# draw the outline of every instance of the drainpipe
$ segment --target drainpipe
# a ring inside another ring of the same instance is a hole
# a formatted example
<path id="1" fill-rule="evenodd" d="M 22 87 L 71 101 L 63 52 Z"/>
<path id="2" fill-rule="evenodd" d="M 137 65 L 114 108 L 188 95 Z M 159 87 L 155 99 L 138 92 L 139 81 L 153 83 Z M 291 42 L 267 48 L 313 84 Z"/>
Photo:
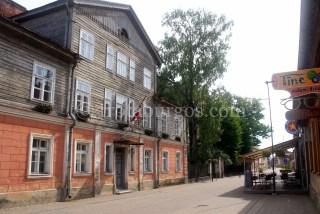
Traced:
<path id="1" fill-rule="evenodd" d="M 66 179 L 66 185 L 65 196 L 64 200 L 71 199 L 71 160 L 72 148 L 73 130 L 76 125 L 76 118 L 74 114 L 73 113 L 73 109 L 72 104 L 74 92 L 74 77 L 75 69 L 77 65 L 77 60 L 72 67 L 71 69 L 70 80 L 70 92 L 68 100 L 69 105 L 68 116 L 72 119 L 72 123 L 69 128 L 69 135 L 67 153 L 67 160 Z"/>
<path id="2" fill-rule="evenodd" d="M 160 144 L 161 138 L 159 137 L 158 136 L 156 144 L 157 150 L 157 162 L 156 169 L 157 167 L 156 173 L 157 171 L 156 179 L 156 183 L 155 188 L 159 188 L 160 186 L 160 161 L 159 163 L 160 159 Z"/>

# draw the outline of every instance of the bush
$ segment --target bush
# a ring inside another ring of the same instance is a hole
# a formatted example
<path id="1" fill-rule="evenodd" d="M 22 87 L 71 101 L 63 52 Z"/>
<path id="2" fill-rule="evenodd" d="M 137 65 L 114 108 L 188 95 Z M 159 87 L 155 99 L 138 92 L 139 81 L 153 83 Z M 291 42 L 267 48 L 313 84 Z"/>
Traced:
<path id="1" fill-rule="evenodd" d="M 178 135 L 177 137 L 176 135 L 175 140 L 180 142 L 181 140 L 181 139 Z"/>
<path id="2" fill-rule="evenodd" d="M 125 128 L 126 128 L 130 125 L 127 123 L 119 122 L 118 124 L 118 128 L 122 130 Z"/>
<path id="3" fill-rule="evenodd" d="M 35 111 L 48 114 L 52 111 L 52 106 L 49 104 L 38 103 L 33 109 Z"/>

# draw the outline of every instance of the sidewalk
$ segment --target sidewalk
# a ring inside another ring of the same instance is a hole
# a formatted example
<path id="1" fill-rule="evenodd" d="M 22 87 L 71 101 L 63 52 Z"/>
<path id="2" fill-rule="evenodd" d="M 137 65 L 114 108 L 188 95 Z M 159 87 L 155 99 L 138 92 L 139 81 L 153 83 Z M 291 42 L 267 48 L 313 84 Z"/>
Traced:
<path id="1" fill-rule="evenodd" d="M 0 213 L 14 213 L 33 214 L 42 213 L 53 214 L 74 213 L 79 214 L 83 213 L 96 214 L 102 213 L 111 214 L 146 214 L 150 213 L 155 214 L 183 214 L 196 213 L 221 214 L 219 213 L 233 214 L 237 213 L 244 214 L 250 213 L 255 214 L 318 214 L 313 204 L 307 195 L 277 195 L 245 194 L 242 189 L 243 177 L 229 177 L 211 182 L 197 183 L 167 187 L 160 188 L 158 189 L 132 193 L 124 195 L 105 196 L 68 202 L 59 202 L 47 204 L 0 210 Z"/>

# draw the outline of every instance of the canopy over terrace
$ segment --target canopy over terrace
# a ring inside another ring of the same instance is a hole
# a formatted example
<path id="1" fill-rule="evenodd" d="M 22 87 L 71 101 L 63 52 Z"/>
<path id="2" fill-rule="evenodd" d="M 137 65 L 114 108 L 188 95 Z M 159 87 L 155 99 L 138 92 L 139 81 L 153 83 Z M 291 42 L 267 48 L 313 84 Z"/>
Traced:
<path id="1" fill-rule="evenodd" d="M 240 158 L 244 161 L 246 161 L 255 160 L 263 157 L 263 153 L 266 152 L 270 152 L 272 151 L 272 147 L 271 146 L 269 147 L 251 152 L 243 155 L 240 155 Z M 273 146 L 275 148 L 273 149 L 274 151 L 281 150 L 285 150 L 296 147 L 297 144 L 300 138 L 295 138 L 291 140 L 290 140 L 277 144 Z"/>

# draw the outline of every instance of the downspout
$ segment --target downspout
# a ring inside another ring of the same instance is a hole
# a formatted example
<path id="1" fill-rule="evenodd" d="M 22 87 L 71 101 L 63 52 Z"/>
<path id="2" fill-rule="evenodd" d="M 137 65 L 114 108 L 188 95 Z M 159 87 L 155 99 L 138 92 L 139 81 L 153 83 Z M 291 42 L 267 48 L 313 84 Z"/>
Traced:
<path id="1" fill-rule="evenodd" d="M 72 148 L 73 130 L 76 125 L 76 118 L 74 114 L 73 113 L 73 109 L 72 104 L 74 92 L 74 77 L 75 69 L 77 65 L 77 60 L 72 67 L 70 77 L 70 91 L 69 104 L 68 117 L 69 115 L 72 120 L 72 123 L 69 128 L 69 137 L 68 141 L 67 158 L 67 163 L 66 182 L 66 189 L 65 200 L 67 199 L 71 199 L 71 160 Z"/>
<path id="2" fill-rule="evenodd" d="M 160 143 L 161 139 L 159 136 L 157 139 L 157 163 L 156 169 L 157 168 L 156 184 L 155 188 L 159 188 L 160 186 L 160 161 L 159 163 L 160 159 Z"/>
<path id="3" fill-rule="evenodd" d="M 72 186 L 71 183 L 71 174 L 72 176 L 71 168 L 72 144 L 73 134 L 73 130 L 76 125 L 76 118 L 74 114 L 73 113 L 73 107 L 74 89 L 75 69 L 77 65 L 79 60 L 79 56 L 76 56 L 76 58 L 70 72 L 69 82 L 70 88 L 69 87 L 68 108 L 69 106 L 68 112 L 68 116 L 72 119 L 72 123 L 69 128 L 69 135 L 67 153 L 67 160 L 66 177 L 65 198 L 63 199 L 67 200 L 72 198 L 71 193 Z M 71 7 L 73 6 L 73 0 L 67 0 L 66 4 L 67 16 L 67 21 L 65 39 L 66 48 L 71 49 L 72 27 L 73 11 Z"/>

